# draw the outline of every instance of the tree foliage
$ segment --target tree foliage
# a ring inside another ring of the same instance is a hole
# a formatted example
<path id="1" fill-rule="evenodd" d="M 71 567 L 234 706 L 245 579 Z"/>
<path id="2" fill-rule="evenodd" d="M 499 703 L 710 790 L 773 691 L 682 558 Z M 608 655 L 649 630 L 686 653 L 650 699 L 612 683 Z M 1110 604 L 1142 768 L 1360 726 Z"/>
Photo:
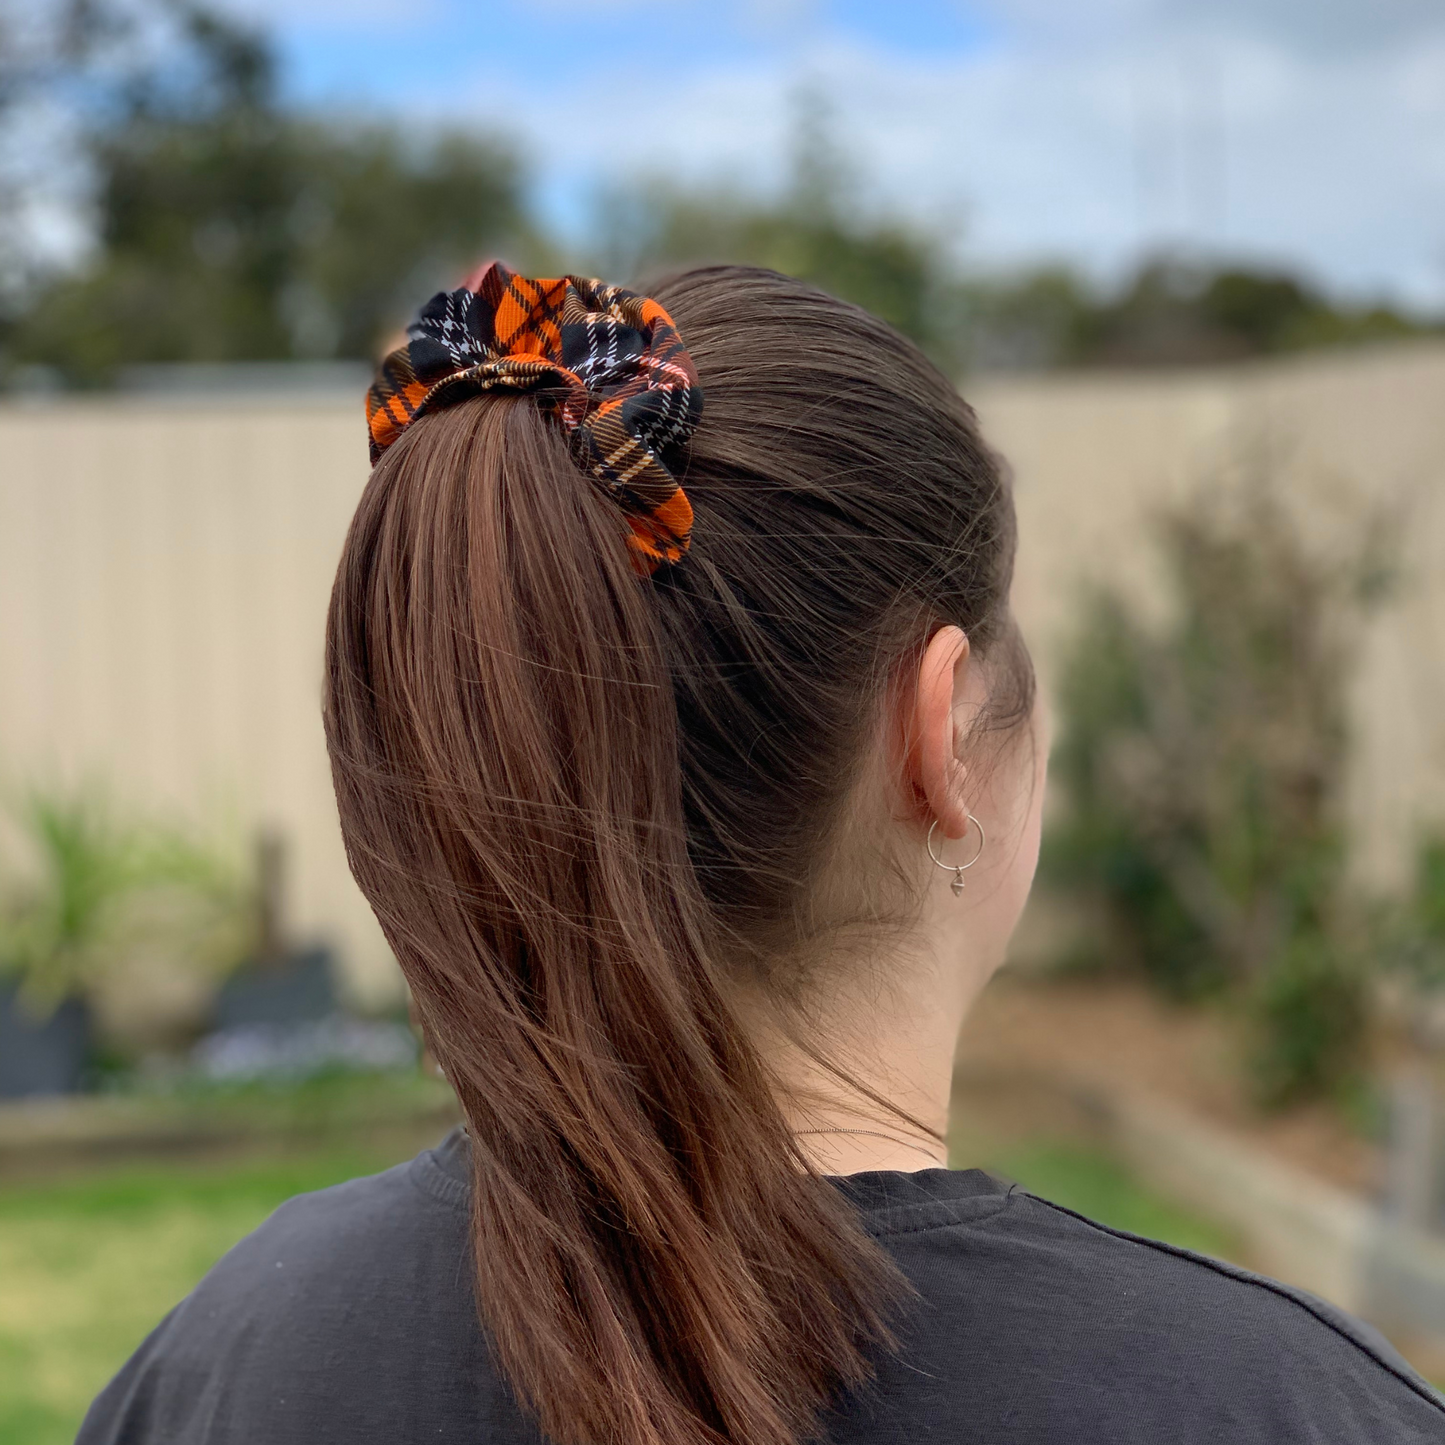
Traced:
<path id="1" fill-rule="evenodd" d="M 490 252 L 523 266 L 576 249 L 549 242 L 526 212 L 522 164 L 506 145 L 473 131 L 408 130 L 397 118 L 337 119 L 288 104 L 277 88 L 275 57 L 266 36 L 206 8 L 206 0 L 0 0 L 0 387 L 36 366 L 72 385 L 104 383 L 128 363 L 368 357 L 423 297 Z M 1218 362 L 1414 334 L 1430 327 L 1385 306 L 1343 307 L 1288 273 L 1155 257 L 1114 289 L 1095 286 L 1067 267 L 1038 267 L 1013 277 L 967 270 L 954 236 L 872 203 L 835 142 L 826 106 L 806 92 L 798 100 L 792 164 L 780 189 L 651 181 L 613 188 L 569 267 L 624 281 L 699 262 L 730 261 L 764 265 L 810 281 L 885 318 L 950 370 Z M 24 238 L 61 172 L 89 198 L 93 247 L 84 265 L 53 265 Z M 28 142 L 42 116 L 62 117 L 78 149 L 78 165 L 53 165 L 54 151 Z"/>
<path id="2" fill-rule="evenodd" d="M 1299 277 L 1280 271 L 1161 257 L 1147 260 L 1114 292 L 1093 287 L 1067 268 L 1046 267 L 1010 280 L 977 281 L 966 287 L 970 355 L 976 363 L 1002 367 L 1199 365 L 1278 355 L 1319 347 L 1393 340 L 1438 328 L 1384 305 L 1342 306 Z"/>
<path id="3" fill-rule="evenodd" d="M 690 265 L 725 262 L 762 266 L 808 281 L 883 318 L 947 365 L 957 367 L 959 334 L 950 314 L 956 295 L 956 268 L 940 238 L 893 216 L 873 213 L 860 199 L 858 182 L 833 141 L 827 109 L 806 92 L 798 98 L 791 168 L 780 191 L 772 196 L 731 187 L 706 186 L 690 189 L 659 181 L 613 192 L 604 199 L 598 238 L 599 265 L 610 274 L 637 277 Z"/>
<path id="4" fill-rule="evenodd" d="M 90 265 L 42 284 L 9 331 L 10 361 L 51 366 L 73 382 L 102 381 L 127 362 L 366 357 L 426 291 L 448 283 L 484 250 L 519 241 L 524 229 L 516 160 L 494 142 L 459 131 L 414 140 L 380 123 L 348 125 L 295 113 L 278 100 L 273 55 L 262 37 L 200 8 L 181 11 L 180 53 L 114 82 L 85 136 L 95 177 L 96 249 Z"/>

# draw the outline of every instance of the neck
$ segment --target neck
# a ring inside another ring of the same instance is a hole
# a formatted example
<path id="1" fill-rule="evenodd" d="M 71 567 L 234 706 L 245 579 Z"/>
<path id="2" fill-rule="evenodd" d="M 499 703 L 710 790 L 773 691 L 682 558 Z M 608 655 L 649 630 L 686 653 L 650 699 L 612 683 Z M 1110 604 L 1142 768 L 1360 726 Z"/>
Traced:
<path id="1" fill-rule="evenodd" d="M 810 1164 L 821 1174 L 839 1176 L 874 1171 L 916 1172 L 927 1169 L 946 1168 L 948 1164 L 946 1145 L 937 1139 L 897 1120 L 878 1120 L 876 1128 L 860 1129 L 850 1125 L 794 1130 L 798 1144 Z"/>
<path id="2" fill-rule="evenodd" d="M 840 1175 L 876 1170 L 918 1171 L 947 1165 L 946 1143 L 955 1046 L 965 1015 L 987 978 L 927 956 L 876 958 L 860 968 L 856 960 L 841 962 L 836 973 L 824 961 L 818 976 L 851 980 L 830 997 L 825 1013 L 810 1014 L 807 1037 L 777 1022 L 776 1013 L 750 1031 L 776 1081 L 784 1113 L 807 1160 L 822 1173 Z"/>

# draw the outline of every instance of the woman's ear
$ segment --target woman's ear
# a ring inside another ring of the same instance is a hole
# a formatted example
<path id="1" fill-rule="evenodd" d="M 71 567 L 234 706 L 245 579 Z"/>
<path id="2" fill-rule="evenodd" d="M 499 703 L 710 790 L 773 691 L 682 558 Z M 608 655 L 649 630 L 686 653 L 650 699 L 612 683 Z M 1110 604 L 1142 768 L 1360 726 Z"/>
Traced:
<path id="1" fill-rule="evenodd" d="M 947 838 L 961 838 L 969 825 L 965 786 L 967 770 L 957 754 L 960 742 L 958 721 L 970 660 L 970 646 L 966 633 L 952 625 L 940 628 L 926 645 L 913 688 L 904 687 L 900 700 L 904 710 L 907 780 L 921 809 L 937 820 L 940 831 Z"/>

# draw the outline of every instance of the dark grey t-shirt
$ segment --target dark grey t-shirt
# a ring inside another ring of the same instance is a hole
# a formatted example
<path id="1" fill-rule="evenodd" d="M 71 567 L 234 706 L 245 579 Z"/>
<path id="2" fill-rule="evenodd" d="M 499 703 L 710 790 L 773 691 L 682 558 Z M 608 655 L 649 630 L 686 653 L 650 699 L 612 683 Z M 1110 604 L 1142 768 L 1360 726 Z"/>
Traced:
<path id="1" fill-rule="evenodd" d="M 902 1352 L 881 1362 L 876 1384 L 839 1408 L 827 1431 L 835 1445 L 901 1445 L 924 1441 L 1067 1445 L 1257 1442 L 1261 1445 L 1361 1445 L 1365 1442 L 1445 1442 L 1445 1405 L 1375 1333 L 1313 1298 L 1215 1261 L 1105 1228 L 974 1171 L 870 1172 L 836 1181 L 920 1293 L 903 1328 Z M 456 1133 L 438 1148 L 386 1173 L 292 1200 L 232 1250 L 161 1324 L 93 1404 L 77 1445 L 398 1445 L 427 1441 L 504 1445 L 539 1440 L 493 1369 L 474 1314 L 467 1232 L 466 1140 Z"/>

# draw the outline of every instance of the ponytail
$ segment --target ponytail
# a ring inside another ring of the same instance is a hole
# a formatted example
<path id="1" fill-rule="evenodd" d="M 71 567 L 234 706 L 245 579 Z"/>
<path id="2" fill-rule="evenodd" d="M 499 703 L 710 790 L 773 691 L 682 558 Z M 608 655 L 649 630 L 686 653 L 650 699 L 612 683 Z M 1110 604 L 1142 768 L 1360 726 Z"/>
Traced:
<path id="1" fill-rule="evenodd" d="M 703 895 L 689 848 L 676 700 L 654 595 L 629 560 L 627 521 L 577 470 L 565 441 L 528 396 L 494 395 L 467 400 L 408 429 L 376 464 L 347 540 L 329 612 L 325 719 L 340 816 L 352 868 L 405 972 L 429 1044 L 462 1103 L 470 1141 L 477 1302 L 495 1358 L 518 1395 L 559 1445 L 790 1445 L 813 1434 L 821 1409 L 866 1376 L 898 1278 L 838 1193 L 806 1169 L 787 1130 L 766 1072 L 729 1005 L 720 971 L 717 914 Z"/>

